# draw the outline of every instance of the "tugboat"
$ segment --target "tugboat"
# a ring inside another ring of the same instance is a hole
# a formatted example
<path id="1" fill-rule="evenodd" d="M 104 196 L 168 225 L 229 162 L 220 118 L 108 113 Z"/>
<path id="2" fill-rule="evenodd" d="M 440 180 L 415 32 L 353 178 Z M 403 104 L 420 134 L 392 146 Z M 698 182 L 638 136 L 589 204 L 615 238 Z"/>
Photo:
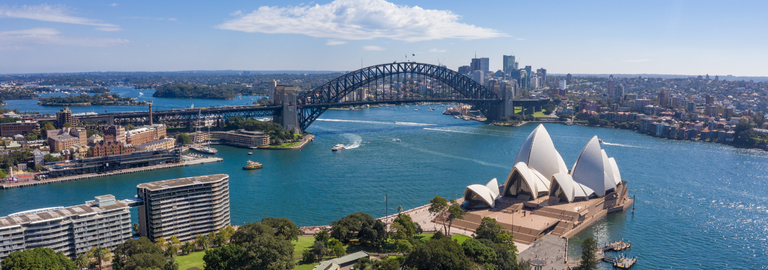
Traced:
<path id="1" fill-rule="evenodd" d="M 263 166 L 262 164 L 258 162 L 254 162 L 250 160 L 248 160 L 247 165 L 243 167 L 243 170 L 254 170 L 263 168 Z"/>
<path id="2" fill-rule="evenodd" d="M 346 147 L 342 144 L 338 144 L 332 148 L 332 151 L 344 150 L 345 148 Z"/>

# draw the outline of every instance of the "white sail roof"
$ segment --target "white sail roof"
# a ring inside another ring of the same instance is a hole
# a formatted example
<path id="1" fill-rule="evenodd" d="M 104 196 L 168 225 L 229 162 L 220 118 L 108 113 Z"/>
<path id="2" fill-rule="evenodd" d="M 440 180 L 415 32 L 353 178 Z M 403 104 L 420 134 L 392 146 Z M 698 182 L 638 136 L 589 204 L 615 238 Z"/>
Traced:
<path id="1" fill-rule="evenodd" d="M 614 179 L 617 186 L 622 182 L 621 176 L 616 162 L 614 158 L 612 156 L 609 160 L 611 166 L 614 174 Z"/>
<path id="2" fill-rule="evenodd" d="M 546 177 L 536 170 L 528 167 L 524 162 L 519 162 L 515 164 L 504 185 L 504 195 L 510 194 L 510 189 L 517 183 L 513 183 L 513 176 L 517 173 L 519 174 L 522 181 L 520 188 L 524 188 L 523 185 L 528 188 L 532 196 L 532 199 L 537 199 L 539 192 L 549 192 L 550 182 Z M 511 194 L 516 195 L 518 190 L 514 190 Z"/>
<path id="3" fill-rule="evenodd" d="M 566 197 L 569 203 L 573 202 L 575 199 L 579 198 L 588 199 L 594 192 L 593 190 L 581 184 L 574 181 L 570 174 L 564 173 L 560 173 L 553 176 L 552 180 L 554 188 L 556 182 L 560 190 Z M 552 194 L 558 195 L 558 190 L 552 190 Z"/>
<path id="4" fill-rule="evenodd" d="M 573 167 L 571 174 L 573 180 L 586 186 L 594 191 L 597 196 L 601 197 L 605 196 L 606 192 L 617 187 L 614 181 L 610 163 L 607 158 L 603 159 L 604 154 L 600 147 L 598 138 L 595 135 L 587 144 L 582 151 Z"/>
<path id="5" fill-rule="evenodd" d="M 547 131 L 541 123 L 527 138 L 519 150 L 515 159 L 514 164 L 523 162 L 533 169 L 539 172 L 549 181 L 554 174 L 561 173 L 567 173 L 568 170 L 562 158 L 555 148 L 553 143 Z"/>
<path id="6" fill-rule="evenodd" d="M 479 199 L 486 203 L 488 206 L 493 207 L 495 206 L 495 201 L 498 196 L 499 192 L 497 180 L 496 177 L 490 181 L 484 186 L 479 184 L 475 184 L 468 186 L 465 190 L 464 196 L 464 200 L 467 201 L 474 199 Z"/>

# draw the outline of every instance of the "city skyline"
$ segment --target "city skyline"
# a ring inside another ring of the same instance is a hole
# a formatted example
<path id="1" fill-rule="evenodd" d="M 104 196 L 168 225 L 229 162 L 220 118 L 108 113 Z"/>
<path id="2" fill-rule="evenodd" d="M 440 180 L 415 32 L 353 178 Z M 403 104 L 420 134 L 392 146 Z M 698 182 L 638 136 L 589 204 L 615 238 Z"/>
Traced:
<path id="1" fill-rule="evenodd" d="M 123 71 L 240 70 L 319 70 L 336 71 L 353 70 L 362 66 L 411 60 L 446 65 L 452 69 L 469 64 L 473 56 L 490 58 L 490 71 L 502 70 L 502 55 L 514 55 L 520 66 L 544 67 L 550 74 L 651 74 L 767 76 L 768 69 L 760 65 L 768 56 L 759 46 L 767 39 L 751 30 L 768 21 L 758 13 L 767 3 L 757 1 L 736 6 L 718 5 L 714 2 L 687 2 L 617 3 L 609 2 L 569 3 L 501 2 L 490 5 L 470 5 L 460 2 L 395 1 L 373 0 L 337 0 L 305 4 L 297 1 L 228 2 L 219 4 L 154 2 L 147 1 L 90 3 L 79 1 L 53 2 L 9 2 L 0 6 L 0 57 L 7 60 L 0 67 L 0 73 L 23 73 Z"/>

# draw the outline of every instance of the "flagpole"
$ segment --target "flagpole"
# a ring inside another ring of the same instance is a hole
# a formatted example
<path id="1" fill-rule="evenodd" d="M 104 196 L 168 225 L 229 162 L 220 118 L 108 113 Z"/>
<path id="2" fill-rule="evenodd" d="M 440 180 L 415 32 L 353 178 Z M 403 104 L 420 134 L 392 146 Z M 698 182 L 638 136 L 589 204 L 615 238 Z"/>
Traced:
<path id="1" fill-rule="evenodd" d="M 388 224 L 388 195 L 389 194 L 385 193 L 385 223 Z"/>

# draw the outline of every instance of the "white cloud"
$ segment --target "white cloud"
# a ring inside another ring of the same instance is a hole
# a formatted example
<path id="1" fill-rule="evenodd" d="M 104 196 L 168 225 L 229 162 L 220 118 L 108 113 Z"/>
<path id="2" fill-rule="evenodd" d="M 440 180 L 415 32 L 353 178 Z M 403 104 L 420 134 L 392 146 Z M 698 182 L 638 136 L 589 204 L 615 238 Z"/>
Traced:
<path id="1" fill-rule="evenodd" d="M 480 27 L 459 22 L 460 16 L 448 10 L 430 10 L 415 6 L 398 5 L 382 0 L 335 0 L 329 4 L 302 5 L 293 7 L 275 7 L 263 6 L 244 16 L 230 20 L 215 27 L 221 29 L 239 31 L 251 33 L 286 34 L 302 34 L 314 37 L 348 40 L 368 40 L 376 38 L 385 38 L 410 42 L 452 38 L 456 38 L 468 40 L 499 37 L 507 35 L 493 29 Z"/>
<path id="2" fill-rule="evenodd" d="M 369 45 L 371 46 L 364 46 L 363 48 L 364 50 L 373 51 L 380 51 L 385 50 L 385 48 L 377 46 Z"/>
<path id="3" fill-rule="evenodd" d="M 238 16 L 242 15 L 242 11 L 240 10 L 238 10 L 229 14 L 231 16 Z"/>
<path id="4" fill-rule="evenodd" d="M 346 41 L 332 40 L 327 40 L 326 46 L 327 45 L 331 46 L 336 45 L 340 45 L 348 43 Z"/>
<path id="5" fill-rule="evenodd" d="M 440 53 L 447 52 L 447 50 L 434 48 L 427 51 L 430 52 L 438 52 Z"/>
<path id="6" fill-rule="evenodd" d="M 647 62 L 651 60 L 647 59 L 635 59 L 633 60 L 626 60 L 626 62 L 635 63 Z"/>
<path id="7" fill-rule="evenodd" d="M 527 40 L 526 39 L 522 38 L 516 38 L 516 40 L 523 41 Z"/>
<path id="8" fill-rule="evenodd" d="M 169 18 L 166 20 L 171 21 L 177 21 L 177 18 Z"/>
<path id="9" fill-rule="evenodd" d="M 118 5 L 117 3 L 114 3 L 110 4 L 110 6 L 114 7 Z"/>
<path id="10" fill-rule="evenodd" d="M 40 4 L 42 5 L 30 6 L 25 5 L 9 7 L 10 6 L 0 6 L 0 18 L 18 18 L 44 21 L 65 23 L 86 25 L 97 26 L 96 30 L 107 31 L 117 31 L 121 30 L 119 26 L 112 24 L 104 23 L 99 20 L 90 19 L 68 15 L 68 10 L 63 5 L 56 5 Z"/>
<path id="11" fill-rule="evenodd" d="M 0 32 L 0 49 L 6 50 L 11 49 L 29 49 L 28 45 L 64 45 L 75 46 L 98 47 L 107 47 L 129 42 L 129 40 L 108 38 L 81 38 L 61 36 L 58 30 L 51 28 L 34 28 L 30 29 Z"/>

